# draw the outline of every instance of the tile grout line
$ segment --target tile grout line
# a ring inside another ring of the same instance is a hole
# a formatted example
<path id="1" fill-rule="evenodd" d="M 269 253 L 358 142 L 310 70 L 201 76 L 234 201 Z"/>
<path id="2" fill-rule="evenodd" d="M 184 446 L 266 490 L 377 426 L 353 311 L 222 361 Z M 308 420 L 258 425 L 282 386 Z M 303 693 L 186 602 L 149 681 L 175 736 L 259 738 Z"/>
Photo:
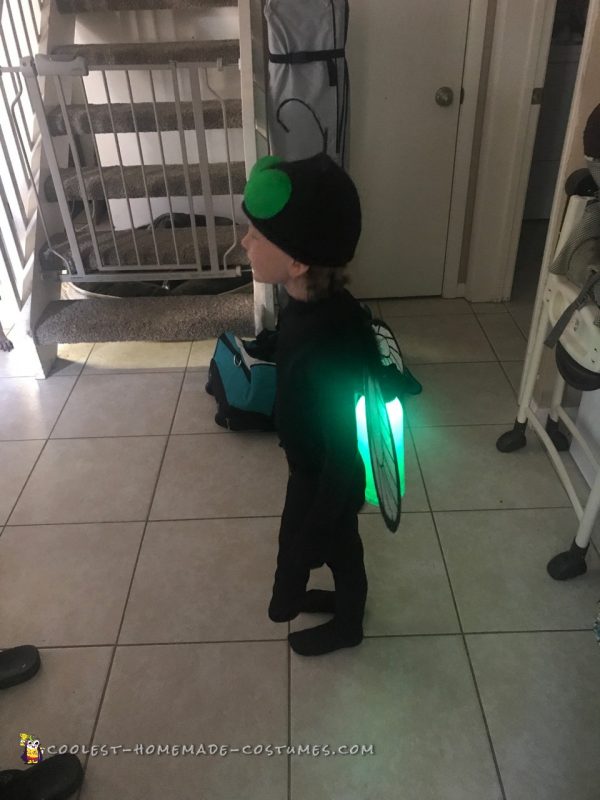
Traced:
<path id="1" fill-rule="evenodd" d="M 269 644 L 286 642 L 287 638 L 273 638 L 269 639 L 197 640 L 151 641 L 120 642 L 117 646 L 121 648 L 152 647 L 164 647 L 198 645 L 229 644 Z M 39 646 L 38 650 L 71 650 L 105 648 L 114 647 L 116 643 L 110 641 L 81 644 L 47 644 Z M 438 634 L 392 634 L 370 638 L 397 638 L 401 636 L 450 636 L 458 634 L 446 633 Z M 3 647 L 0 642 L 0 651 L 15 646 L 12 642 Z M 543 631 L 525 631 L 529 633 L 545 632 Z M 580 628 L 573 631 L 580 632 Z"/>
<path id="2" fill-rule="evenodd" d="M 165 438 L 165 444 L 157 472 L 154 487 L 149 501 L 147 513 L 136 557 L 131 574 L 130 583 L 124 603 L 121 618 L 115 639 L 103 689 L 100 698 L 97 711 L 89 741 L 90 749 L 94 740 L 114 663 L 125 616 L 143 544 L 150 519 L 151 511 L 161 474 L 170 439 L 170 432 L 173 426 L 180 400 L 186 372 L 182 372 L 178 396 L 174 406 L 169 433 Z M 90 757 L 88 752 L 83 768 L 85 776 Z M 77 794 L 77 800 L 80 800 L 83 785 Z"/>
<path id="3" fill-rule="evenodd" d="M 427 361 L 414 361 L 407 356 L 405 360 L 407 365 L 411 368 L 416 368 L 424 366 L 430 367 L 453 366 L 476 365 L 487 365 L 495 363 L 499 360 L 495 352 L 492 349 L 493 357 L 486 360 L 479 358 L 471 360 L 466 359 L 461 361 L 453 360 Z M 523 359 L 504 359 L 507 360 L 520 361 Z"/>
<path id="4" fill-rule="evenodd" d="M 431 509 L 431 504 L 421 467 L 419 456 L 415 444 L 415 454 L 420 472 L 426 497 L 430 508 L 430 513 L 445 571 L 460 630 L 460 634 L 470 670 L 486 733 L 490 750 L 494 764 L 503 800 L 507 800 L 497 758 L 494 749 L 491 734 L 476 679 L 468 648 L 461 618 L 447 563 L 434 513 Z"/>
<path id="5" fill-rule="evenodd" d="M 477 323 L 484 336 L 490 347 L 495 356 L 497 363 L 501 364 L 500 363 L 501 359 L 500 361 L 499 355 L 484 327 L 482 324 L 478 315 L 474 315 L 477 321 Z"/>
<path id="6" fill-rule="evenodd" d="M 457 601 L 451 579 L 450 574 L 434 514 L 432 514 L 432 519 L 447 578 L 460 629 L 460 635 L 468 664 L 468 668 L 470 672 L 487 738 L 490 751 L 493 761 L 501 793 L 503 800 L 507 800 L 501 773 L 494 746 L 489 726 L 472 661 Z"/>
<path id="7" fill-rule="evenodd" d="M 45 441 L 27 476 L 19 493 L 7 517 L 5 527 L 7 527 L 25 489 L 36 467 L 44 452 L 54 430 L 68 402 L 76 387 L 83 372 L 84 367 L 92 351 L 91 350 L 83 363 L 79 372 L 75 378 L 73 385 L 57 415 L 53 424 L 45 440 L 16 440 L 19 441 Z M 74 376 L 64 376 L 69 378 Z M 40 380 L 35 377 L 34 380 Z"/>
<path id="8" fill-rule="evenodd" d="M 112 371 L 110 367 L 106 370 L 102 370 L 97 373 L 92 371 L 85 377 L 100 377 L 104 375 L 135 374 L 146 373 L 182 373 L 185 375 L 189 362 L 193 340 L 190 340 L 188 354 L 187 354 L 185 366 L 181 367 L 146 367 L 126 369 L 117 368 Z M 95 342 L 88 356 L 89 358 L 97 345 L 107 343 L 105 342 Z M 127 343 L 127 340 L 117 343 L 120 344 Z"/>
<path id="9" fill-rule="evenodd" d="M 591 627 L 578 628 L 507 630 L 474 630 L 445 632 L 441 631 L 405 633 L 375 634 L 364 634 L 364 640 L 378 640 L 430 638 L 448 638 L 468 636 L 504 636 L 550 634 L 566 634 L 579 633 L 589 635 Z M 119 648 L 188 646 L 193 645 L 252 644 L 267 644 L 282 643 L 287 642 L 287 638 L 257 639 L 166 641 L 153 642 L 149 641 L 131 642 L 123 642 L 118 644 Z M 115 646 L 112 642 L 97 642 L 99 643 L 58 645 L 49 644 L 37 647 L 42 652 L 46 650 L 73 650 L 107 648 Z M 15 645 L 10 643 L 3 647 L 0 642 L 0 650 L 11 648 Z M 290 649 L 288 662 L 291 675 L 291 652 Z M 290 741 L 291 743 L 291 726 L 288 725 Z"/>
<path id="10" fill-rule="evenodd" d="M 115 370 L 107 369 L 96 372 L 91 369 L 89 373 L 82 376 L 87 379 L 94 378 L 101 378 L 109 376 L 129 375 L 148 374 L 180 374 L 185 373 L 186 368 L 182 366 L 178 368 L 169 368 L 159 367 L 135 368 Z"/>
<path id="11" fill-rule="evenodd" d="M 508 306 L 505 306 L 507 312 L 518 329 L 521 334 L 528 342 L 529 335 L 524 333 L 518 321 Z M 533 307 L 535 304 L 535 300 L 532 305 L 530 322 L 529 324 L 531 330 L 531 323 L 533 315 Z"/>
<path id="12" fill-rule="evenodd" d="M 173 433 L 169 434 L 168 432 L 158 433 L 128 434 L 102 434 L 83 436 L 85 435 L 63 436 L 54 436 L 51 441 L 65 441 L 79 439 L 100 439 L 140 438 L 163 437 L 168 435 L 175 436 L 201 436 L 224 435 L 229 435 L 237 432 L 223 430 L 219 431 L 205 431 L 194 433 Z M 32 437 L 34 438 L 0 439 L 0 443 L 39 441 L 47 441 L 42 437 Z M 256 431 L 255 433 L 261 434 L 262 432 Z M 65 409 L 61 409 L 61 413 Z M 272 432 L 264 432 L 269 434 Z"/>
<path id="13" fill-rule="evenodd" d="M 163 437 L 169 435 L 174 437 L 191 436 L 211 436 L 218 435 L 227 436 L 238 432 L 222 430 L 220 431 L 204 431 L 192 433 L 187 432 L 175 433 L 165 433 L 119 434 L 100 434 L 92 435 L 56 436 L 52 437 L 52 441 L 61 441 L 95 439 L 152 438 Z M 450 423 L 430 425 L 419 425 L 411 424 L 407 418 L 407 426 L 412 431 L 441 428 L 474 427 L 497 427 L 512 424 L 514 420 L 494 422 L 460 423 Z M 30 438 L 0 439 L 0 443 L 46 441 L 46 439 L 38 437 Z M 259 434 L 271 435 L 271 432 L 254 431 Z M 516 392 L 511 384 L 511 389 L 516 397 Z M 409 413 L 407 409 L 407 417 Z"/>
<path id="14" fill-rule="evenodd" d="M 409 314 L 389 313 L 386 314 L 384 310 L 380 311 L 379 315 L 386 323 L 390 320 L 400 320 L 430 317 L 463 318 L 469 318 L 475 316 L 480 316 L 469 307 L 469 310 L 452 313 L 441 309 L 439 311 L 426 313 L 421 312 L 417 312 Z M 482 316 L 489 316 L 496 313 L 503 314 L 506 312 L 486 312 Z M 460 298 L 441 298 L 444 299 L 462 299 Z M 470 302 L 465 300 L 466 303 Z"/>
<path id="15" fill-rule="evenodd" d="M 402 515 L 439 513 L 452 514 L 503 512 L 536 511 L 573 510 L 570 503 L 563 506 L 544 506 L 540 507 L 526 506 L 505 508 L 446 509 L 442 508 L 407 511 L 402 511 Z M 140 523 L 145 523 L 146 519 L 127 519 L 123 520 L 82 520 L 63 522 L 11 523 L 5 523 L 5 527 L 15 528 L 24 527 L 40 527 L 78 525 L 105 525 Z M 281 515 L 273 514 L 264 514 L 266 515 L 219 517 L 196 517 L 153 519 L 148 521 L 155 523 L 188 522 L 203 521 L 241 520 L 279 519 Z M 364 518 L 378 517 L 379 511 L 359 513 L 359 519 Z"/>
<path id="16" fill-rule="evenodd" d="M 455 423 L 431 425 L 409 425 L 411 431 L 416 430 L 427 430 L 439 428 L 458 428 L 467 427 L 471 428 L 476 427 L 480 428 L 485 427 L 496 427 L 510 425 L 514 422 L 514 418 L 510 421 L 469 423 L 466 424 L 462 423 Z"/>
<path id="17" fill-rule="evenodd" d="M 42 380 L 34 375 L 8 375 L 4 376 L 0 376 L 0 381 L 33 380 Z M 43 380 L 66 380 L 74 378 L 78 378 L 80 373 L 75 374 L 58 374 L 54 375 L 52 374 L 45 378 Z"/>
<path id="18" fill-rule="evenodd" d="M 191 358 L 191 354 L 193 346 L 194 340 L 190 340 L 188 353 L 184 370 L 184 381 L 185 383 L 185 378 L 187 375 L 189 364 Z"/>
<path id="19" fill-rule="evenodd" d="M 504 363 L 510 363 L 506 361 L 499 361 L 499 366 L 508 382 L 511 388 L 511 390 L 515 398 L 516 408 L 515 419 L 518 412 L 519 398 L 519 391 L 513 384 L 509 377 L 508 373 L 504 367 Z M 524 360 L 523 365 L 521 371 L 521 376 L 523 371 L 524 365 Z M 517 361 L 512 363 L 522 363 Z"/>
<path id="20" fill-rule="evenodd" d="M 205 341 L 203 340 L 191 340 L 190 344 L 190 348 L 187 359 L 185 369 L 185 378 L 192 372 L 190 371 L 195 371 L 204 369 L 208 369 L 208 367 L 190 367 L 191 356 L 193 348 L 193 344 L 197 341 Z"/>
<path id="21" fill-rule="evenodd" d="M 519 336 L 523 339 L 525 347 L 523 354 L 521 358 L 503 359 L 507 361 L 513 360 L 514 361 L 518 361 L 522 360 L 524 362 L 526 356 L 526 352 L 529 336 L 525 334 L 516 318 L 509 311 L 508 313 L 509 317 L 513 324 Z M 533 308 L 531 312 L 533 314 Z"/>
<path id="22" fill-rule="evenodd" d="M 102 434 L 84 436 L 80 435 L 70 436 L 56 436 L 52 438 L 52 441 L 86 440 L 91 439 L 111 439 L 134 438 L 153 438 L 164 437 L 170 434 L 166 432 L 161 433 L 125 434 L 112 434 L 108 435 Z M 220 433 L 225 434 L 230 432 L 223 431 L 223 432 L 216 431 L 214 432 L 204 432 L 197 434 L 172 434 L 173 436 L 196 435 L 215 435 Z M 0 443 L 15 441 L 35 441 L 39 439 L 24 439 L 14 440 L 8 439 L 6 440 L 0 439 Z"/>

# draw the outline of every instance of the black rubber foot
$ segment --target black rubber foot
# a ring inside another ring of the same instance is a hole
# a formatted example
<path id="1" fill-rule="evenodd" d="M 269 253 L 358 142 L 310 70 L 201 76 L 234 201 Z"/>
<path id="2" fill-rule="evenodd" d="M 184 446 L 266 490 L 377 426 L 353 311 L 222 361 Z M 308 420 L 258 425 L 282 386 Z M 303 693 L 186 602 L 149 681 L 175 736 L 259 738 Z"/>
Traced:
<path id="1" fill-rule="evenodd" d="M 223 428 L 230 429 L 230 423 L 227 417 L 218 412 L 214 418 L 216 424 Z"/>
<path id="2" fill-rule="evenodd" d="M 83 781 L 83 769 L 76 755 L 68 754 L 58 754 L 24 770 L 11 770 L 0 772 L 0 785 L 3 800 L 32 800 L 36 799 L 51 800 L 65 800 L 73 795 L 79 788 Z"/>
<path id="3" fill-rule="evenodd" d="M 35 675 L 38 671 L 40 667 L 40 658 L 38 650 L 33 645 L 21 645 L 21 646 L 10 648 L 0 652 L 0 689 L 5 689 L 26 681 Z"/>
<path id="4" fill-rule="evenodd" d="M 568 451 L 570 446 L 568 438 L 559 428 L 559 422 L 548 418 L 546 424 L 545 429 L 554 445 L 558 451 Z"/>
<path id="5" fill-rule="evenodd" d="M 525 431 L 527 423 L 525 422 L 522 423 L 515 421 L 513 429 L 501 435 L 496 442 L 497 449 L 501 452 L 511 452 L 523 448 L 526 444 L 526 440 Z"/>
<path id="6" fill-rule="evenodd" d="M 586 573 L 587 569 L 585 558 L 589 545 L 582 549 L 573 541 L 569 550 L 561 553 L 552 558 L 548 563 L 547 568 L 548 573 L 554 580 L 565 580 L 573 578 Z"/>

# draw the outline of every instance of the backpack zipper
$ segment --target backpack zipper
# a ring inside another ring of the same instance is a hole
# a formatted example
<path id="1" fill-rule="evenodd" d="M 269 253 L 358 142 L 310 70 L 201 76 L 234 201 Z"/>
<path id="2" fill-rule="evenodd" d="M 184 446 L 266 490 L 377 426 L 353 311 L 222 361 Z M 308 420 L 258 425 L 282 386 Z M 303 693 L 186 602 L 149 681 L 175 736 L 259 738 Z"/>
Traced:
<path id="1" fill-rule="evenodd" d="M 226 346 L 234 356 L 234 362 L 235 366 L 242 368 L 249 382 L 251 379 L 251 374 L 250 370 L 246 365 L 243 360 L 241 355 L 231 343 L 226 335 L 222 335 L 220 339 Z"/>

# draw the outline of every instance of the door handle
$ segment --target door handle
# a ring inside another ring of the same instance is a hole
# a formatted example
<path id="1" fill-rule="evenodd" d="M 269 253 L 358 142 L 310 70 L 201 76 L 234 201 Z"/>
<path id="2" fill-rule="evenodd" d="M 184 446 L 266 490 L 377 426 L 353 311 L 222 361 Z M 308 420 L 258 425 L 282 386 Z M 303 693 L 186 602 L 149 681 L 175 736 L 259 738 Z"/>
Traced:
<path id="1" fill-rule="evenodd" d="M 453 102 L 454 97 L 454 93 L 451 88 L 446 86 L 441 86 L 437 91 L 435 95 L 435 100 L 438 105 L 444 107 L 450 106 Z"/>

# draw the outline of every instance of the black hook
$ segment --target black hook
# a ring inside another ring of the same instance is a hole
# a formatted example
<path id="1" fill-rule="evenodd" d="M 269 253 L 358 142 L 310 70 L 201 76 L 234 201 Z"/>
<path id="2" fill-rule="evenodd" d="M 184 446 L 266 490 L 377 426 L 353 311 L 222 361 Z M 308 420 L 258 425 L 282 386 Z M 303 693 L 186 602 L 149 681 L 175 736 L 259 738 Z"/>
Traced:
<path id="1" fill-rule="evenodd" d="M 319 128 L 323 141 L 323 152 L 326 153 L 328 144 L 328 130 L 323 128 L 313 108 L 306 102 L 298 98 L 288 98 L 279 105 L 276 116 L 277 120 L 288 134 L 291 130 L 284 124 L 280 117 L 281 109 L 287 104 L 291 102 L 298 102 L 305 106 L 312 114 Z"/>

